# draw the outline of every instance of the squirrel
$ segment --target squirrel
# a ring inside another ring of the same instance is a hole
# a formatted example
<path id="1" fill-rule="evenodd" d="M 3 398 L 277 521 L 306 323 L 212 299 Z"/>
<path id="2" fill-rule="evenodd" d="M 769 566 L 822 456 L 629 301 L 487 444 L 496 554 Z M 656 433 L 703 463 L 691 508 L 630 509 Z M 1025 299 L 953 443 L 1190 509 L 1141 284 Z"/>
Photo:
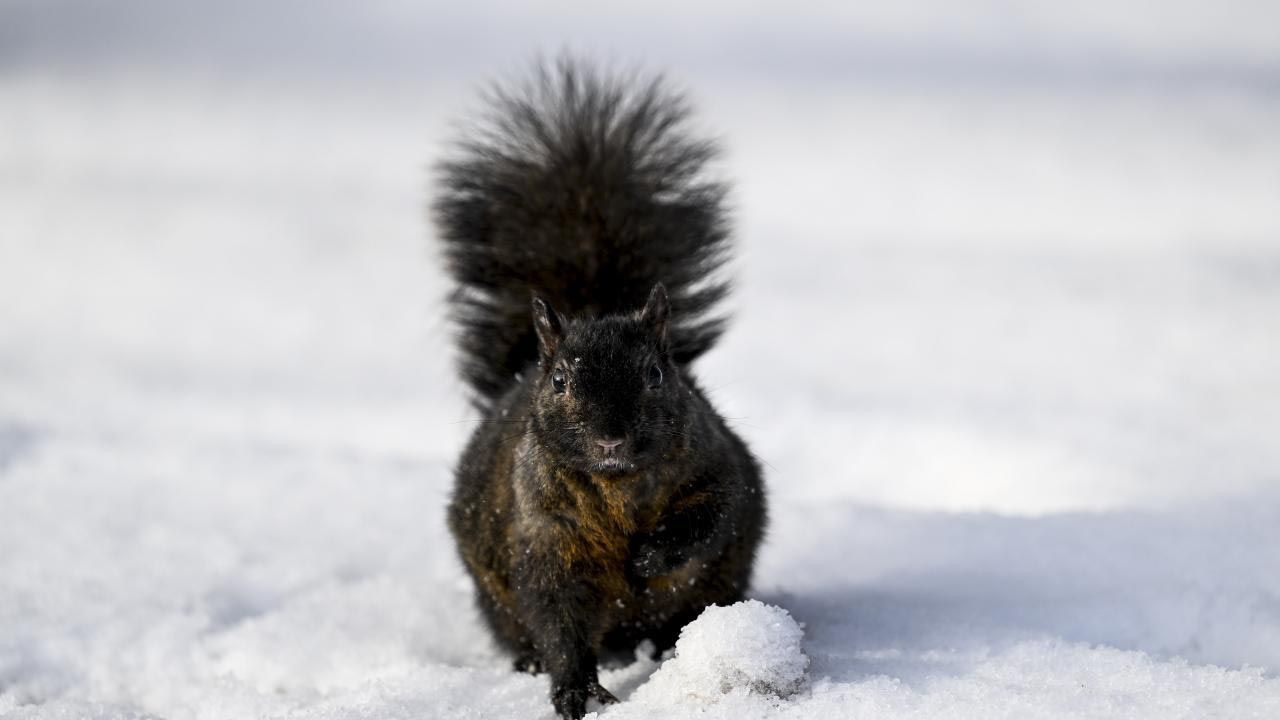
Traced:
<path id="1" fill-rule="evenodd" d="M 662 80 L 609 75 L 580 60 L 564 57 L 552 66 L 538 64 L 531 81 L 490 91 L 486 114 L 460 138 L 437 167 L 438 187 L 432 209 L 453 289 L 448 303 L 459 332 L 461 374 L 482 417 L 458 463 L 447 521 L 465 568 L 474 580 L 477 605 L 497 644 L 514 657 L 516 670 L 550 673 L 552 705 L 562 718 L 582 718 L 588 701 L 617 702 L 598 680 L 599 659 L 634 657 L 637 644 L 650 639 L 657 657 L 706 606 L 743 600 L 767 519 L 760 467 L 748 448 L 713 408 L 691 373 L 690 364 L 710 348 L 723 331 L 724 319 L 707 316 L 729 289 L 716 275 L 729 253 L 725 182 L 707 176 L 707 165 L 719 156 L 715 143 L 687 132 L 689 103 Z"/>

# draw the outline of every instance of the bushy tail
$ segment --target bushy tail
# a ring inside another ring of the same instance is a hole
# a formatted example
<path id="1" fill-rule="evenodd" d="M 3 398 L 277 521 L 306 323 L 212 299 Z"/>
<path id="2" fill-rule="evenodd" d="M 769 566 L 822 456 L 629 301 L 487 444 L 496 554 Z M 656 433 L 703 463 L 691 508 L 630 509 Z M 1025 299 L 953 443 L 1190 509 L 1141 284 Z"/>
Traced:
<path id="1" fill-rule="evenodd" d="M 644 82 L 605 75 L 580 62 L 563 58 L 552 68 L 539 66 L 530 81 L 516 88 L 495 88 L 488 97 L 488 113 L 454 146 L 452 155 L 439 165 L 434 217 L 456 287 L 450 298 L 454 319 L 460 327 L 461 370 L 483 409 L 539 357 L 530 306 L 535 292 L 567 316 L 596 316 L 639 310 L 655 282 L 665 283 L 672 305 L 670 339 L 675 361 L 688 364 L 710 348 L 723 330 L 723 319 L 709 314 L 727 292 L 727 283 L 715 277 L 729 250 L 724 184 L 707 176 L 707 164 L 718 155 L 713 143 L 685 132 L 689 109 L 683 97 L 666 89 L 660 78 Z"/>

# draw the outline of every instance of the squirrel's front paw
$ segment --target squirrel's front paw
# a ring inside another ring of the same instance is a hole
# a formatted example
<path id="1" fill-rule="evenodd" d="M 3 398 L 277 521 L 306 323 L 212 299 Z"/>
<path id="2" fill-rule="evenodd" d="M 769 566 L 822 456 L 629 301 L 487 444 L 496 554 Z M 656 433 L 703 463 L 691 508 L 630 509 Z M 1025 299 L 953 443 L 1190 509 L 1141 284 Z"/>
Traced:
<path id="1" fill-rule="evenodd" d="M 586 688 L 581 686 L 561 686 L 553 688 L 552 694 L 552 703 L 558 715 L 565 720 L 578 720 L 585 715 L 587 692 Z"/>
<path id="2" fill-rule="evenodd" d="M 632 571 L 639 577 L 647 579 L 658 577 L 669 573 L 684 563 L 686 559 L 682 553 L 676 552 L 654 543 L 642 543 L 637 546 L 632 555 L 631 564 Z"/>
<path id="3" fill-rule="evenodd" d="M 641 546 L 633 555 L 631 561 L 631 567 L 634 573 L 639 577 L 647 579 L 657 577 L 665 573 L 667 564 L 663 560 L 660 551 L 651 546 Z"/>
<path id="4" fill-rule="evenodd" d="M 596 680 L 583 685 L 571 685 L 567 684 L 554 687 L 552 693 L 552 701 L 558 715 L 566 720 L 578 720 L 586 714 L 586 706 L 587 700 L 593 698 L 602 704 L 613 704 L 618 702 L 617 698 L 610 692 L 601 686 Z"/>

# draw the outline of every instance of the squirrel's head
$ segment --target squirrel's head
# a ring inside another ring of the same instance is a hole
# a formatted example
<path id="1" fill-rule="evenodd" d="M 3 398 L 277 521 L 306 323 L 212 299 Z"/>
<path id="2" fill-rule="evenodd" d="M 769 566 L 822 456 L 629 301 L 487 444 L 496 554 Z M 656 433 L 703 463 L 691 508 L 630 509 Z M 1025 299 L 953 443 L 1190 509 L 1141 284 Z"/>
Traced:
<path id="1" fill-rule="evenodd" d="M 644 308 L 634 313 L 594 319 L 563 319 L 544 299 L 534 298 L 533 315 L 540 348 L 540 369 L 534 392 L 534 430 L 544 451 L 580 471 L 598 475 L 623 475 L 637 472 L 657 462 L 681 445 L 688 389 L 668 352 L 667 327 L 670 308 L 665 288 L 659 283 L 654 287 Z"/>

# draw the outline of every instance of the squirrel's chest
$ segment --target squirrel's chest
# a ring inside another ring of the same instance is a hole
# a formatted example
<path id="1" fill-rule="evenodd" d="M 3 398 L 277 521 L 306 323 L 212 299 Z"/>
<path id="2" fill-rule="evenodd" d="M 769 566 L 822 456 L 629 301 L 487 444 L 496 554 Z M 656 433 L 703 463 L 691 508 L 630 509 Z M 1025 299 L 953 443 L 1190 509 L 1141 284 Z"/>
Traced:
<path id="1" fill-rule="evenodd" d="M 539 543 L 558 561 L 582 573 L 587 573 L 620 591 L 628 584 L 628 571 L 634 536 L 652 530 L 661 523 L 666 502 L 665 494 L 652 492 L 653 485 L 630 479 L 603 478 L 598 479 L 578 477 L 563 478 L 556 503 L 542 508 L 544 517 L 533 521 Z"/>

